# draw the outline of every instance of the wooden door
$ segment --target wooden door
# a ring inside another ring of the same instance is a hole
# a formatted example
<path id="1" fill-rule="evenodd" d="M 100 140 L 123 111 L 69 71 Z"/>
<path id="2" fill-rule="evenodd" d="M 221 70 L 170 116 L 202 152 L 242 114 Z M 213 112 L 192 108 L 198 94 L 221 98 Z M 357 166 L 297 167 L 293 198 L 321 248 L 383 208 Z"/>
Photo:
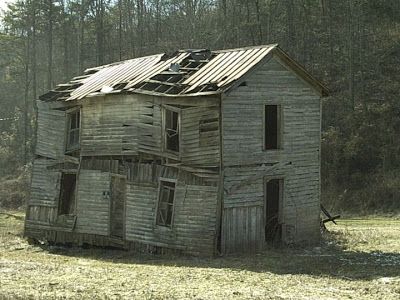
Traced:
<path id="1" fill-rule="evenodd" d="M 110 235 L 114 237 L 122 238 L 124 237 L 125 219 L 125 205 L 126 183 L 126 179 L 119 176 L 111 176 L 111 195 L 110 199 L 111 203 L 110 208 Z"/>

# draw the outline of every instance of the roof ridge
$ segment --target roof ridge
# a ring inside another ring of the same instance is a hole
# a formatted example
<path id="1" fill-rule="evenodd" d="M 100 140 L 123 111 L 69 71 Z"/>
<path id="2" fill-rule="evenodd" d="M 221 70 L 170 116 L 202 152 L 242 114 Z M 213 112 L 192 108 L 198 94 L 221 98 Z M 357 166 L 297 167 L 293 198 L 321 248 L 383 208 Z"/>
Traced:
<path id="1" fill-rule="evenodd" d="M 229 49 L 213 50 L 212 52 L 216 53 L 220 53 L 236 51 L 245 50 L 257 49 L 266 48 L 276 48 L 280 46 L 276 43 L 274 44 L 258 45 L 243 47 L 241 47 Z"/>

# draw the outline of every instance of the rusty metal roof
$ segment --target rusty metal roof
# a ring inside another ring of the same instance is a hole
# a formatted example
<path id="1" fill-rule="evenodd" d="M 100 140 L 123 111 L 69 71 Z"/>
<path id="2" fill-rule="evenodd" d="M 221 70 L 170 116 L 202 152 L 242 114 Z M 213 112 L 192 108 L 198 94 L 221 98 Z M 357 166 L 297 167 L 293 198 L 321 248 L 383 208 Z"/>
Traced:
<path id="1" fill-rule="evenodd" d="M 317 85 L 320 84 L 299 65 L 290 59 L 275 43 L 274 45 L 270 45 L 215 51 L 203 49 L 197 50 L 181 50 L 170 56 L 160 54 L 132 59 L 108 65 L 87 69 L 83 75 L 74 78 L 68 83 L 59 85 L 53 90 L 41 96 L 40 99 L 49 101 L 56 100 L 77 100 L 92 96 L 113 93 L 130 92 L 166 96 L 189 96 L 217 94 L 225 91 L 274 50 L 278 50 L 280 56 L 295 67 L 295 72 L 307 75 L 311 81 Z M 321 83 L 319 88 L 324 89 Z"/>

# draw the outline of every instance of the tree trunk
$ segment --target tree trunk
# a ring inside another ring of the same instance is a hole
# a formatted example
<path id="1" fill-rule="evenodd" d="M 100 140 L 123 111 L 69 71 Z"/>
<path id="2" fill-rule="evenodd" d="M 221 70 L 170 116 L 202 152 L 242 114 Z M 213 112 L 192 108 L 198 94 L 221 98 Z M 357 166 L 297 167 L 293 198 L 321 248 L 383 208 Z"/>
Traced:
<path id="1" fill-rule="evenodd" d="M 48 40 L 48 59 L 47 80 L 47 89 L 49 90 L 52 88 L 53 74 L 52 75 L 53 67 L 53 16 L 53 0 L 48 0 L 47 5 L 48 3 L 48 36 L 47 34 Z"/>

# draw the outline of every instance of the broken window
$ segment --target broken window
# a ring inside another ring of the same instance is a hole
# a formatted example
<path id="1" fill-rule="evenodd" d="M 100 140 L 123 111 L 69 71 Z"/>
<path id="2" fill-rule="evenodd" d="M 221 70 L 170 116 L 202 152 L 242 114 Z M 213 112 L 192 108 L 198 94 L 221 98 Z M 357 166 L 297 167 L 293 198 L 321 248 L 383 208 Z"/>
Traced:
<path id="1" fill-rule="evenodd" d="M 165 181 L 160 181 L 159 195 L 157 213 L 156 224 L 162 226 L 171 227 L 173 219 L 173 209 L 175 190 L 175 182 Z"/>
<path id="2" fill-rule="evenodd" d="M 66 150 L 69 151 L 79 149 L 80 137 L 79 138 L 80 132 L 80 110 L 75 110 L 67 114 L 68 120 L 67 137 Z"/>
<path id="3" fill-rule="evenodd" d="M 180 118 L 179 109 L 165 108 L 164 111 L 164 149 L 167 150 L 175 152 L 179 152 L 180 136 L 179 128 Z"/>
<path id="4" fill-rule="evenodd" d="M 264 150 L 277 149 L 281 149 L 281 118 L 280 114 L 281 109 L 279 105 L 265 105 L 264 112 Z"/>
<path id="5" fill-rule="evenodd" d="M 58 211 L 58 215 L 62 215 L 73 214 L 75 210 L 75 200 L 76 174 L 72 174 L 64 173 L 62 174 L 61 183 L 60 194 Z"/>

